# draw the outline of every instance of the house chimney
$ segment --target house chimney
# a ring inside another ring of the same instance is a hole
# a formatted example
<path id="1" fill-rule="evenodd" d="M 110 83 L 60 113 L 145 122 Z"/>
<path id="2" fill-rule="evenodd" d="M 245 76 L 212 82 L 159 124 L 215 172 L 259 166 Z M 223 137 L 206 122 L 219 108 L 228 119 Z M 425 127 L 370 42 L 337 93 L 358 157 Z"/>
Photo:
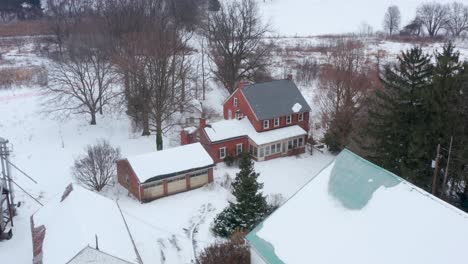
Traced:
<path id="1" fill-rule="evenodd" d="M 241 81 L 241 82 L 238 83 L 238 89 L 243 89 L 245 87 L 245 83 Z"/>
<path id="2" fill-rule="evenodd" d="M 287 80 L 292 81 L 293 79 L 293 75 L 292 74 L 288 74 L 287 76 Z"/>
<path id="3" fill-rule="evenodd" d="M 206 127 L 206 121 L 205 114 L 204 111 L 201 115 L 200 121 L 199 128 L 203 128 L 202 129 Z"/>
<path id="4" fill-rule="evenodd" d="M 186 145 L 190 143 L 189 136 L 187 132 L 186 130 L 185 132 L 184 128 L 181 132 L 181 145 Z"/>

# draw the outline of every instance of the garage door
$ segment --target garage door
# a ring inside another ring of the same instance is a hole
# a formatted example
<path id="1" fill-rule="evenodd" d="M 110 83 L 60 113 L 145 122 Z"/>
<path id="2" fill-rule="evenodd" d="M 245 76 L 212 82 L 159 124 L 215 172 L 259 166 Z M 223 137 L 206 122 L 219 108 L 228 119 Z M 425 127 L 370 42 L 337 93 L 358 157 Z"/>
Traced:
<path id="1" fill-rule="evenodd" d="M 185 176 L 180 176 L 168 180 L 168 192 L 169 194 L 183 191 L 187 190 Z"/>
<path id="2" fill-rule="evenodd" d="M 146 199 L 150 199 L 159 197 L 164 195 L 164 188 L 162 184 L 160 185 L 154 186 L 145 188 L 144 191 L 144 198 Z"/>
<path id="3" fill-rule="evenodd" d="M 195 188 L 200 187 L 208 183 L 208 174 L 203 174 L 205 175 L 200 175 L 195 177 L 191 177 L 191 182 L 190 184 L 191 188 Z"/>

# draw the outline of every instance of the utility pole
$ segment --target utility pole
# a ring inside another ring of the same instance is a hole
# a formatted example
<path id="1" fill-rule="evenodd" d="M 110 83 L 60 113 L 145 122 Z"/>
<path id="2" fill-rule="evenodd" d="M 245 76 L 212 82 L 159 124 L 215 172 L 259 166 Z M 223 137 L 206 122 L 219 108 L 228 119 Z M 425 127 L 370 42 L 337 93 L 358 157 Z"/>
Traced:
<path id="1" fill-rule="evenodd" d="M 444 176 L 442 188 L 442 193 L 441 197 L 446 197 L 446 185 L 448 177 L 449 166 L 451 157 L 452 146 L 453 142 L 453 137 L 452 135 L 450 142 L 450 144 L 448 156 L 446 167 L 444 174 Z"/>
<path id="2" fill-rule="evenodd" d="M 437 148 L 437 152 L 435 160 L 434 168 L 434 172 L 432 186 L 432 194 L 436 196 L 437 193 L 438 171 L 440 156 L 440 144 L 438 144 Z"/>

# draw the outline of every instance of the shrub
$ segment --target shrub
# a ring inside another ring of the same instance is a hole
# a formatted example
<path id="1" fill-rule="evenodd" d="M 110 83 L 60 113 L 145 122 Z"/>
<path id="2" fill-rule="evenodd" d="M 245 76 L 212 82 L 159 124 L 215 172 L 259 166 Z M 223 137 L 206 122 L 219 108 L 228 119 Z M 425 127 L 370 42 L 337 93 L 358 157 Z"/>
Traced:
<path id="1" fill-rule="evenodd" d="M 221 264 L 219 263 L 228 264 L 250 264 L 250 255 L 248 246 L 243 242 L 238 241 L 234 240 L 227 241 L 229 242 L 215 244 L 205 248 L 198 258 L 197 264 Z"/>

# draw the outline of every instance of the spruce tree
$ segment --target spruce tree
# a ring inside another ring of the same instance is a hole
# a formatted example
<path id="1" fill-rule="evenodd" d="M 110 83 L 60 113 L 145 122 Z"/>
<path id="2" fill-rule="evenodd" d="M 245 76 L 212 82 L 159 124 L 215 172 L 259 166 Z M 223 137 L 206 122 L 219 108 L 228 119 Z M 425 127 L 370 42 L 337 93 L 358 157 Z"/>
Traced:
<path id="1" fill-rule="evenodd" d="M 429 55 L 423 53 L 422 49 L 416 47 L 401 53 L 398 59 L 397 63 L 386 65 L 381 76 L 381 80 L 384 86 L 383 90 L 377 91 L 370 108 L 368 129 L 369 135 L 373 140 L 372 145 L 366 147 L 370 154 L 370 158 L 383 167 L 393 172 L 406 178 L 417 178 L 414 172 L 414 153 L 411 152 L 416 146 L 421 133 L 425 130 L 420 128 L 425 126 L 427 115 L 422 109 L 423 101 L 425 92 L 430 89 L 432 72 L 432 68 L 431 59 Z"/>
<path id="2" fill-rule="evenodd" d="M 236 230 L 249 231 L 264 219 L 269 212 L 269 208 L 267 204 L 266 200 L 261 191 L 264 185 L 257 181 L 259 174 L 255 172 L 253 163 L 249 155 L 247 154 L 242 156 L 239 167 L 240 167 L 240 172 L 236 174 L 236 178 L 232 185 L 233 189 L 233 194 L 236 199 L 235 202 L 230 202 L 228 207 L 221 212 L 216 218 L 214 224 L 213 231 L 217 234 L 223 237 L 228 237 Z"/>

